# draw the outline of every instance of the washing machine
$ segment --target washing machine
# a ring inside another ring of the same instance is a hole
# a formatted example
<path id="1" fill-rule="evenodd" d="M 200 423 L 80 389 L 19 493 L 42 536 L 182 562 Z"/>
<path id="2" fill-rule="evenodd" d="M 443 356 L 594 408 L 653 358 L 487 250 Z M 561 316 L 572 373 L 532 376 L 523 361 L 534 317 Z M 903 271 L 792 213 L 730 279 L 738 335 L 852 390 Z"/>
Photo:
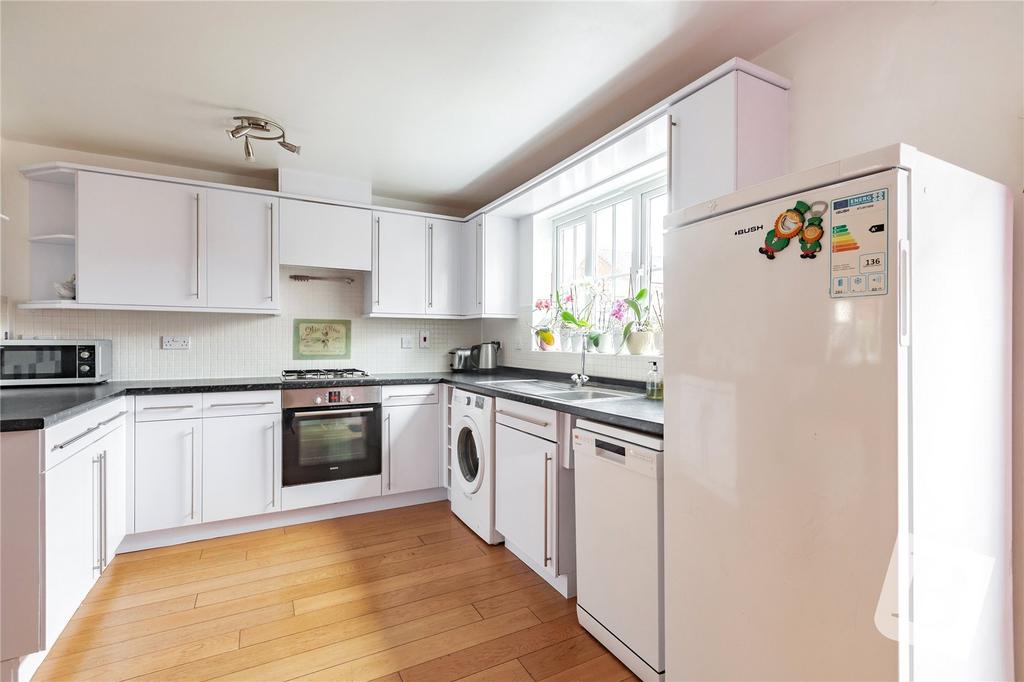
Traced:
<path id="1" fill-rule="evenodd" d="M 481 538 L 490 544 L 498 544 L 505 540 L 495 529 L 494 399 L 490 397 L 479 395 L 455 388 L 452 393 L 452 427 L 451 431 L 452 477 L 450 494 L 452 511 Z"/>

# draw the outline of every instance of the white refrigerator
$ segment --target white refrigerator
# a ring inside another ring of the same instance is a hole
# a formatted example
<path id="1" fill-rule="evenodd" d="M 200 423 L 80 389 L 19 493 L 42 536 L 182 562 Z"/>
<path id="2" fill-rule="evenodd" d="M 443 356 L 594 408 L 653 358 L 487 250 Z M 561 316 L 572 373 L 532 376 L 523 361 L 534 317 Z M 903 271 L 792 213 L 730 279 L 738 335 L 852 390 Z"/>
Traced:
<path id="1" fill-rule="evenodd" d="M 1010 547 L 1011 197 L 1007 187 L 902 145 L 894 146 L 758 185 L 667 216 L 665 240 L 665 631 L 667 680 L 1013 680 Z"/>

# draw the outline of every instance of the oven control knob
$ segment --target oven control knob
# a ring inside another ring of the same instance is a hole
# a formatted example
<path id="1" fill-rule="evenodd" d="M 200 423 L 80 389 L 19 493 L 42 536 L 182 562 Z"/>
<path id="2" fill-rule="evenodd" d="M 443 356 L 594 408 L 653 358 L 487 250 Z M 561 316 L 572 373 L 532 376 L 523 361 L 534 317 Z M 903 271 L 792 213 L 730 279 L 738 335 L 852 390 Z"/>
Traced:
<path id="1" fill-rule="evenodd" d="M 80 357 L 83 359 L 87 359 L 92 356 L 90 352 L 86 350 L 82 350 L 80 353 Z"/>
<path id="2" fill-rule="evenodd" d="M 356 400 L 355 399 L 354 395 L 350 395 L 352 394 L 348 395 L 346 399 L 348 403 L 352 403 Z"/>
<path id="3" fill-rule="evenodd" d="M 90 368 L 88 365 L 81 365 L 80 368 L 81 373 L 85 373 L 89 372 Z"/>
<path id="4" fill-rule="evenodd" d="M 323 402 L 323 397 L 318 395 L 313 400 L 314 404 L 319 405 Z"/>

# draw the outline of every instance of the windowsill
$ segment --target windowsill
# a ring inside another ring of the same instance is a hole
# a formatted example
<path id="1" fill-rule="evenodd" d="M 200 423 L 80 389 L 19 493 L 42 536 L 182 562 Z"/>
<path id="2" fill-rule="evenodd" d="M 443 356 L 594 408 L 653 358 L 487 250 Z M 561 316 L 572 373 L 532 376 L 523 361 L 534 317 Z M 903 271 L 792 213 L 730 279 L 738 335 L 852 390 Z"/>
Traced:
<path id="1" fill-rule="evenodd" d="M 663 357 L 663 353 L 655 354 L 632 354 L 627 352 L 613 353 L 601 353 L 594 351 L 588 351 L 588 357 L 627 357 L 644 358 L 661 360 Z M 579 351 L 549 350 L 545 351 L 534 348 L 525 351 L 533 354 L 578 357 L 582 353 Z"/>

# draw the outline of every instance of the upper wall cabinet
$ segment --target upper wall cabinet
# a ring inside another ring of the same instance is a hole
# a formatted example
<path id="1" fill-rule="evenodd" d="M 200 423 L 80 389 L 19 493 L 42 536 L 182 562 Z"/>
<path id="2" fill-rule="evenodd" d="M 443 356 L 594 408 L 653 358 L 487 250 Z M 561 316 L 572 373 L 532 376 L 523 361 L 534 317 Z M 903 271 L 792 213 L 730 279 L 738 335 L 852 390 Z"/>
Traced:
<path id="1" fill-rule="evenodd" d="M 513 317 L 517 316 L 516 295 L 516 282 L 518 266 L 517 222 L 513 219 L 489 215 L 481 215 L 464 223 L 462 244 L 463 282 L 461 286 L 462 294 L 462 314 L 473 317 Z"/>
<path id="2" fill-rule="evenodd" d="M 365 288 L 366 298 L 366 313 L 373 315 L 414 316 L 423 317 L 426 312 L 427 290 L 427 242 L 426 219 L 421 216 L 383 212 L 373 212 L 373 262 L 368 284 Z"/>
<path id="3" fill-rule="evenodd" d="M 201 218 L 203 190 L 189 186 L 96 173 L 78 173 L 77 195 L 78 303 L 181 307 L 203 307 L 208 304 L 202 265 L 204 226 Z"/>
<path id="4" fill-rule="evenodd" d="M 207 307 L 280 310 L 279 271 L 278 199 L 261 195 L 210 189 L 205 192 L 206 243 L 205 278 L 207 282 Z"/>
<path id="5" fill-rule="evenodd" d="M 282 265 L 315 267 L 367 271 L 371 270 L 372 246 L 372 212 L 368 209 L 356 208 L 290 199 L 280 199 L 280 218 L 281 244 L 280 261 Z"/>
<path id="6" fill-rule="evenodd" d="M 671 190 L 671 210 L 680 209 L 730 193 L 740 188 L 785 174 L 788 143 L 787 94 L 785 89 L 742 71 L 732 70 L 672 106 L 668 111 L 671 142 L 669 153 L 669 183 Z"/>
<path id="7" fill-rule="evenodd" d="M 462 316 L 461 305 L 462 296 L 460 291 L 463 260 L 461 256 L 462 223 L 456 221 L 427 218 L 427 296 L 426 311 L 427 315 L 446 316 Z"/>

